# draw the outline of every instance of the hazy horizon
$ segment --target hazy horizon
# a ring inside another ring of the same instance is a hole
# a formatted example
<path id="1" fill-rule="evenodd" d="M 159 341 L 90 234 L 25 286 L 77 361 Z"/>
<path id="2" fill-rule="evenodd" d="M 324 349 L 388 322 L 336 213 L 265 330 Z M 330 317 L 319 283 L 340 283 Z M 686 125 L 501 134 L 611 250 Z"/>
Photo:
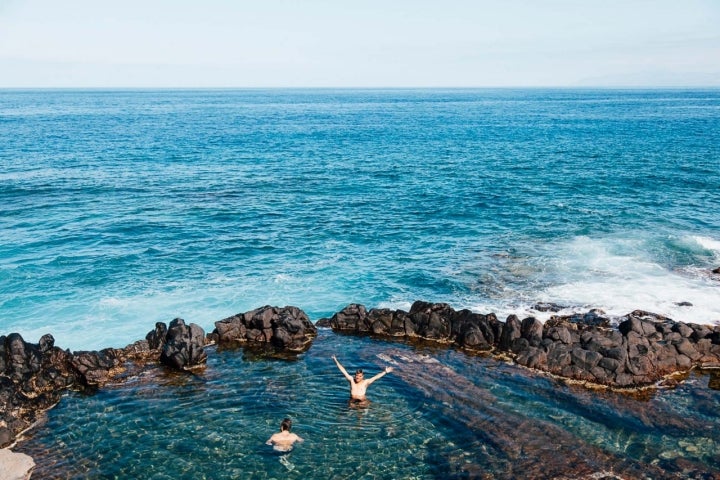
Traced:
<path id="1" fill-rule="evenodd" d="M 145 3 L 135 0 L 116 3 L 80 0 L 58 3 L 47 0 L 0 0 L 0 88 L 456 88 L 608 87 L 613 88 L 720 87 L 720 1 L 694 0 L 685 2 L 640 0 L 595 2 L 509 0 L 504 2 L 457 0 L 443 2 L 398 0 L 388 4 L 374 0 L 351 4 L 346 2 L 269 0 L 260 4 L 214 0 L 202 3 L 162 0 Z"/>
<path id="2" fill-rule="evenodd" d="M 505 90 L 566 90 L 570 91 L 595 90 L 657 91 L 668 90 L 720 90 L 720 85 L 589 85 L 567 86 L 531 86 L 519 85 L 497 86 L 423 86 L 419 87 L 413 86 L 273 86 L 266 87 L 258 86 L 118 86 L 107 85 L 109 86 L 50 86 L 6 87 L 0 86 L 0 91 L 14 91 L 18 92 L 27 91 L 76 91 L 80 92 L 103 91 L 241 91 L 291 91 L 295 90 L 322 91 L 360 91 L 364 90 L 373 91 L 440 91 Z"/>

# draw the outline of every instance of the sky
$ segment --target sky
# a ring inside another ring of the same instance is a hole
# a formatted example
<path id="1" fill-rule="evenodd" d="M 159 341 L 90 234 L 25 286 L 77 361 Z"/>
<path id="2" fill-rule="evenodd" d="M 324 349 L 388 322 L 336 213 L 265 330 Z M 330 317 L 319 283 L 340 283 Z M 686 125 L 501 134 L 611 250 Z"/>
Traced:
<path id="1" fill-rule="evenodd" d="M 136 88 L 411 87 L 720 86 L 720 0 L 309 0 L 0 0 L 0 88 L 81 88 Z"/>

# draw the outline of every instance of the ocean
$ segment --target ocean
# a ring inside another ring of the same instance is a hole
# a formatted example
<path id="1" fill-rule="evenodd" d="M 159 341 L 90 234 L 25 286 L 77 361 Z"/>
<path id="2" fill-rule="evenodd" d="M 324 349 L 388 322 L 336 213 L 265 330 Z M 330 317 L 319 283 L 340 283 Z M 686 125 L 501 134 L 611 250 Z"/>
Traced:
<path id="1" fill-rule="evenodd" d="M 368 89 L 244 90 L 0 90 L 0 335 L 18 331 L 30 343 L 51 332 L 59 347 L 80 350 L 121 347 L 144 337 L 156 324 L 180 317 L 211 332 L 215 321 L 265 305 L 301 307 L 313 321 L 330 316 L 349 304 L 406 309 L 416 300 L 440 302 L 505 319 L 508 315 L 550 317 L 538 304 L 554 303 L 566 314 L 597 308 L 617 317 L 639 308 L 686 322 L 720 324 L 720 276 L 710 272 L 720 266 L 720 90 L 714 89 Z M 424 456 L 390 477 L 353 456 L 358 469 L 335 474 L 325 469 L 319 478 L 423 478 L 466 475 L 465 463 L 498 473 L 509 468 L 478 457 L 479 437 L 450 438 L 459 427 L 443 425 L 428 409 L 451 418 L 460 407 L 484 411 L 479 405 L 443 401 L 430 376 L 416 389 L 411 378 L 398 373 L 384 384 L 401 414 L 374 403 L 368 416 L 352 417 L 331 397 L 329 407 L 365 436 L 413 442 L 420 431 L 426 446 L 470 443 L 475 449 L 443 447 L 435 460 Z M 120 388 L 88 398 L 71 395 L 50 413 L 46 438 L 40 429 L 24 448 L 60 441 L 59 455 L 87 468 L 68 477 L 164 478 L 159 472 L 142 476 L 100 459 L 66 428 L 78 416 L 116 412 L 129 395 Z M 384 349 L 401 347 L 369 340 L 348 339 L 323 332 L 317 345 L 294 364 L 221 355 L 207 375 L 238 371 L 273 379 L 299 368 L 308 376 L 328 374 L 330 384 L 345 382 L 323 354 L 352 355 L 372 370 L 385 364 Z M 566 430 L 601 448 L 616 434 L 615 455 L 673 462 L 685 447 L 657 447 L 677 426 L 659 428 L 636 440 L 615 405 L 602 426 L 613 431 L 589 439 L 591 428 L 570 427 Z M 228 422 L 201 462 L 242 449 L 252 457 L 234 465 L 232 478 L 257 478 L 277 461 L 234 438 L 245 426 Z M 518 413 L 537 403 L 551 405 L 553 396 L 536 390 L 568 389 L 530 375 L 525 387 L 506 387 L 509 408 Z M 206 410 L 195 396 L 187 404 L 205 413 L 183 427 L 193 431 L 217 412 L 234 412 L 246 386 L 210 389 L 228 401 Z M 322 423 L 308 424 L 313 409 L 287 403 L 279 406 L 318 437 L 343 442 L 326 434 Z M 117 451 L 113 438 L 131 438 L 139 417 L 129 411 L 125 426 L 96 432 Z M 423 352 L 434 361 L 459 364 L 453 371 L 462 376 L 479 367 L 446 352 Z M 259 407 L 246 415 L 270 435 L 281 419 Z M 205 380 L 194 378 L 169 384 L 177 395 L 209 388 Z M 699 395 L 718 399 L 711 378 L 699 376 Z M 583 417 L 582 408 L 560 406 L 549 418 Z M 163 402 L 150 387 L 145 407 L 157 416 Z M 684 416 L 695 393 L 672 392 Z M 278 471 L 308 476 L 308 459 Z M 701 433 L 708 451 L 720 444 L 717 432 Z M 271 405 L 278 394 L 264 386 L 256 399 Z M 149 439 L 152 453 L 170 441 L 168 435 Z M 322 455 L 340 463 L 347 461 L 339 447 Z M 460 423 L 470 432 L 481 431 L 465 412 Z M 299 380 L 320 403 L 320 385 Z M 699 464 L 708 469 L 718 457 L 703 453 Z M 160 465 L 175 472 L 164 461 L 152 458 L 138 465 Z M 587 394 L 570 389 L 573 405 Z M 376 447 L 394 453 L 395 443 Z M 466 386 L 486 393 L 488 385 Z M 378 452 L 362 446 L 363 456 Z"/>
<path id="2" fill-rule="evenodd" d="M 156 322 L 181 317 L 211 331 L 214 321 L 264 305 L 298 305 L 315 321 L 355 302 L 371 307 L 408 308 L 414 300 L 436 301 L 484 313 L 531 315 L 537 302 L 552 302 L 580 311 L 595 307 L 620 316 L 639 308 L 684 321 L 719 323 L 720 290 L 707 271 L 720 265 L 720 90 L 335 90 L 59 91 L 4 91 L 0 93 L 0 325 L 4 332 L 17 331 L 33 342 L 50 332 L 61 346 L 73 349 L 121 347 L 143 336 Z"/>

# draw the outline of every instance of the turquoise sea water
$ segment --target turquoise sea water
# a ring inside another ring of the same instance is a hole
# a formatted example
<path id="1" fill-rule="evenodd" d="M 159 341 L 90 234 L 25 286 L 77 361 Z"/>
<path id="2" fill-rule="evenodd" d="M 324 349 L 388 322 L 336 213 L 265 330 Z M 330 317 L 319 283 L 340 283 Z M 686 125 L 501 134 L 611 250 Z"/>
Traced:
<path id="1" fill-rule="evenodd" d="M 439 301 L 504 318 L 509 314 L 547 316 L 532 309 L 537 302 L 555 302 L 574 312 L 597 308 L 618 316 L 638 308 L 697 323 L 720 323 L 720 280 L 709 273 L 720 261 L 720 90 L 396 90 L 0 91 L 0 334 L 18 331 L 30 342 L 52 332 L 59 346 L 75 350 L 120 347 L 143 337 L 155 324 L 178 316 L 212 331 L 214 321 L 267 304 L 299 306 L 315 321 L 357 301 L 371 307 L 408 308 L 414 300 Z M 347 362 L 366 360 L 381 369 L 387 344 L 329 335 L 322 341 L 336 344 L 326 351 L 316 344 L 302 359 L 291 363 L 257 361 L 224 352 L 204 377 L 179 380 L 162 393 L 148 386 L 147 402 L 118 415 L 130 392 L 145 393 L 140 383 L 85 398 L 70 397 L 50 413 L 48 424 L 74 425 L 75 417 L 119 419 L 113 428 L 97 425 L 97 436 L 117 451 L 113 438 L 132 438 L 146 408 L 161 417 L 163 395 L 186 395 L 196 414 L 171 409 L 171 420 L 185 419 L 180 444 L 210 422 L 208 415 L 224 421 L 236 411 L 225 404 L 203 409 L 196 383 L 214 385 L 207 395 L 220 395 L 230 404 L 241 402 L 249 385 L 230 386 L 233 371 L 251 383 L 257 369 L 267 369 L 267 378 L 288 375 L 329 375 L 325 354 L 348 355 Z M 489 414 L 477 404 L 456 399 L 491 387 L 464 385 L 449 398 L 439 399 L 433 375 L 412 379 L 405 361 L 399 370 L 359 425 L 358 436 L 395 438 L 381 427 L 397 415 L 412 432 L 398 435 L 410 445 L 436 437 L 434 460 L 422 453 L 402 475 L 376 478 L 443 477 L 442 472 L 462 472 L 463 463 L 501 473 L 509 464 L 478 457 L 481 427 L 469 419 L 485 414 L 492 429 L 534 426 L 534 420 L 516 424 L 502 408 Z M 336 417 L 321 425 L 310 423 L 311 407 L 295 406 L 301 394 L 276 409 L 245 412 L 247 424 L 227 422 L 216 449 L 223 462 L 239 448 L 248 452 L 242 463 L 257 477 L 276 461 L 254 444 L 288 413 L 315 438 L 340 445 L 329 431 L 355 415 L 328 399 Z M 621 456 L 646 464 L 689 455 L 678 442 L 697 434 L 674 426 L 645 429 L 639 438 L 614 430 L 616 412 L 605 415 L 600 433 L 578 427 L 569 438 L 616 453 L 611 438 L 633 446 Z M 75 427 L 36 435 L 41 446 L 53 438 L 59 457 L 92 469 L 76 476 L 133 478 L 120 468 L 131 460 L 86 450 Z M 361 466 L 373 449 L 317 450 L 318 445 L 293 452 L 293 459 L 310 454 L 359 467 L 357 472 L 334 478 L 364 478 Z M 717 402 L 716 390 L 688 386 L 654 401 L 672 403 L 668 415 L 688 415 L 697 396 Z M 544 380 L 529 376 L 527 395 L 506 387 L 507 409 L 524 414 L 542 403 Z M 485 377 L 487 368 L 440 352 L 439 362 L 458 374 Z M 547 412 L 542 421 L 561 424 L 579 413 L 573 395 L 562 395 L 558 412 Z M 179 433 L 173 429 L 165 435 L 135 438 L 153 451 Z M 212 448 L 191 463 L 216 465 Z M 703 433 L 694 444 L 717 445 L 717 434 Z M 313 405 L 325 399 L 321 386 L 311 383 Z M 437 445 L 473 443 L 468 454 Z M 271 405 L 288 386 L 257 398 Z M 512 457 L 512 447 L 501 443 L 489 451 Z M 706 469 L 718 458 L 695 454 Z M 471 437 L 446 437 L 468 426 Z M 294 463 L 306 477 L 311 462 Z M 677 440 L 672 448 L 663 443 L 667 435 Z M 245 439 L 250 424 L 258 432 Z M 164 461 L 142 457 L 147 465 Z"/>
<path id="2" fill-rule="evenodd" d="M 159 322 L 179 316 L 209 329 L 216 320 L 266 304 L 300 306 L 314 319 L 331 314 L 351 302 L 404 309 L 417 299 L 445 302 L 483 312 L 527 314 L 537 301 L 551 301 L 577 309 L 596 307 L 620 315 L 639 307 L 685 321 L 720 322 L 720 292 L 706 270 L 720 265 L 720 90 L 416 90 L 298 90 L 210 91 L 1 91 L 0 100 L 0 327 L 36 339 L 50 330 L 60 345 L 75 349 L 127 345 Z M 693 307 L 678 307 L 675 302 L 691 302 Z"/>

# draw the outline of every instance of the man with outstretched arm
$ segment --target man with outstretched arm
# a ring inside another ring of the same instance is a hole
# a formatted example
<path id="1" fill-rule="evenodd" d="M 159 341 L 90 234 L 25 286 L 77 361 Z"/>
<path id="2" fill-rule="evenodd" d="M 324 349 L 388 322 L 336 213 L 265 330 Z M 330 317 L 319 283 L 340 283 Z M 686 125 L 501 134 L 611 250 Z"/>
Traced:
<path id="1" fill-rule="evenodd" d="M 341 372 L 350 383 L 350 389 L 351 401 L 356 402 L 367 402 L 366 393 L 367 387 L 374 382 L 388 373 L 393 371 L 393 367 L 386 367 L 384 371 L 369 379 L 365 379 L 362 369 L 358 369 L 353 377 L 350 375 L 337 359 L 334 354 L 332 358 Z"/>

